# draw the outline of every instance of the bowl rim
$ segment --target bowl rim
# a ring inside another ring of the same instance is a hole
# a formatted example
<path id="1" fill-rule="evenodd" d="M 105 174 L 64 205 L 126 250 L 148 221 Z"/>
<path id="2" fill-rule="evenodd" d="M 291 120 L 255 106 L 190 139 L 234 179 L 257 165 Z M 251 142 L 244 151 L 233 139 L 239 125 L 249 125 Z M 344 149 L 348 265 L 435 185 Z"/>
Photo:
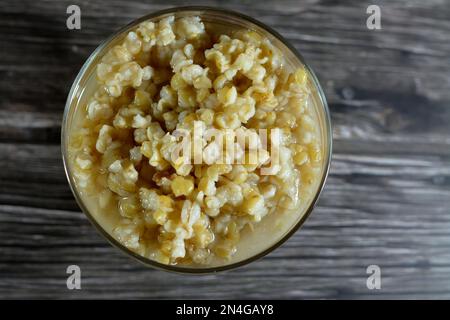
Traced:
<path id="1" fill-rule="evenodd" d="M 114 32 L 102 42 L 91 54 L 84 63 L 73 82 L 66 101 L 61 128 L 61 150 L 64 169 L 71 190 L 78 205 L 98 232 L 112 245 L 125 254 L 133 258 L 148 267 L 180 274 L 212 274 L 242 267 L 265 256 L 279 247 L 289 239 L 305 222 L 313 210 L 322 192 L 330 170 L 332 151 L 332 133 L 330 111 L 322 88 L 315 74 L 303 57 L 285 38 L 272 28 L 254 18 L 233 10 L 203 6 L 184 6 L 167 8 L 150 13 L 136 19 Z M 279 40 L 304 66 L 309 73 L 310 77 L 317 91 L 319 100 L 323 108 L 324 114 L 324 122 L 327 147 L 324 162 L 324 167 L 321 180 L 317 187 L 317 191 L 301 218 L 276 242 L 261 252 L 239 261 L 224 265 L 208 267 L 194 267 L 174 265 L 167 265 L 145 257 L 127 248 L 106 231 L 91 214 L 81 198 L 70 170 L 67 157 L 67 142 L 66 129 L 68 122 L 68 117 L 75 94 L 79 92 L 79 84 L 92 62 L 103 49 L 115 38 L 143 21 L 167 14 L 176 14 L 182 12 L 195 12 L 200 15 L 204 13 L 213 13 L 233 16 L 233 17 L 257 26 Z"/>

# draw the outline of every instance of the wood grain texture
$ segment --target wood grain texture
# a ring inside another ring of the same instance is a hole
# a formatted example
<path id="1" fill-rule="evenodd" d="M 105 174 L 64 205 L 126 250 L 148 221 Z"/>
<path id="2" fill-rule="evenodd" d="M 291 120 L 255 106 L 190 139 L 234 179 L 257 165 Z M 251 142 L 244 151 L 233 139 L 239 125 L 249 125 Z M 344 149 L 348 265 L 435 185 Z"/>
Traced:
<path id="1" fill-rule="evenodd" d="M 123 255 L 101 238 L 78 208 L 65 179 L 60 153 L 60 123 L 66 96 L 74 78 L 86 58 L 102 40 L 119 27 L 146 13 L 171 6 L 191 4 L 184 1 L 54 1 L 0 1 L 0 298 L 285 298 L 289 299 L 308 298 L 450 298 L 450 2 L 442 0 L 350 1 L 295 0 L 289 1 L 200 1 L 195 4 L 225 7 L 243 12 L 263 21 L 281 33 L 298 48 L 317 73 L 329 101 L 334 131 L 334 157 L 328 182 L 317 208 L 301 230 L 280 248 L 261 260 L 240 269 L 221 274 L 202 276 L 182 276 L 149 269 Z M 366 28 L 366 7 L 373 3 L 380 5 L 382 12 L 382 30 L 372 32 Z M 69 4 L 78 4 L 82 11 L 82 29 L 74 32 L 66 29 L 66 9 Z M 66 266 L 76 264 L 82 268 L 82 291 L 66 290 Z M 366 267 L 372 263 L 382 268 L 382 289 L 373 291 L 366 289 Z"/>

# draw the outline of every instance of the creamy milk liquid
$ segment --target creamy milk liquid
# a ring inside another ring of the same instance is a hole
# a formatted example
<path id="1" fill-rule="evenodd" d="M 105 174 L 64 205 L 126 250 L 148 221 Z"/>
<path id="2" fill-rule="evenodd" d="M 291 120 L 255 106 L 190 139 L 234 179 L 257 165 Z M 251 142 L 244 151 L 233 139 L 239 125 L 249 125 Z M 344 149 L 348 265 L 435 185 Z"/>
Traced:
<path id="1" fill-rule="evenodd" d="M 316 184 L 302 190 L 305 191 L 300 194 L 300 206 L 297 210 L 285 211 L 281 213 L 274 212 L 264 217 L 262 221 L 256 224 L 253 230 L 249 228 L 245 228 L 242 232 L 240 241 L 237 246 L 237 251 L 231 260 L 226 261 L 218 258 L 214 260 L 210 266 L 222 265 L 241 261 L 257 254 L 269 248 L 276 243 L 287 233 L 291 230 L 306 212 L 315 195 L 320 183 L 320 179 L 316 179 Z M 114 229 L 120 218 L 119 212 L 116 206 L 111 204 L 107 209 L 100 209 L 97 196 L 81 195 L 85 205 L 93 217 L 109 234 L 113 236 L 112 230 Z M 86 115 L 86 101 L 96 89 L 95 77 L 91 77 L 88 84 L 85 89 L 76 110 L 72 124 L 73 128 L 79 128 L 83 119 Z M 311 115 L 318 124 L 317 108 L 322 106 L 317 104 L 311 97 L 308 103 L 311 111 Z M 323 155 L 325 151 L 323 144 L 323 137 L 321 137 Z M 320 130 L 317 130 L 317 134 L 321 136 Z"/>
<path id="2" fill-rule="evenodd" d="M 284 210 L 280 213 L 274 212 L 264 217 L 262 221 L 256 224 L 252 231 L 248 226 L 242 231 L 240 241 L 237 246 L 237 251 L 233 257 L 229 260 L 215 258 L 211 264 L 207 265 L 209 267 L 224 265 L 241 261 L 258 254 L 274 245 L 293 228 L 306 212 L 314 198 L 317 192 L 321 182 L 322 172 L 312 186 L 306 188 L 302 188 L 300 195 L 300 206 L 298 209 L 289 211 Z M 82 200 L 91 215 L 102 227 L 106 231 L 114 238 L 113 231 L 120 218 L 119 212 L 116 204 L 111 204 L 105 209 L 100 209 L 97 197 L 80 193 L 81 188 L 77 188 L 81 195 Z M 92 96 L 96 89 L 95 70 L 93 75 L 91 75 L 78 101 L 74 115 L 68 127 L 69 141 L 70 137 L 71 127 L 76 129 L 81 127 L 82 120 L 86 115 L 86 102 Z M 310 111 L 310 115 L 318 125 L 316 134 L 321 142 L 323 158 L 326 157 L 327 146 L 325 146 L 325 124 L 320 122 L 320 118 L 317 110 L 323 107 L 309 79 L 310 88 L 312 92 L 307 105 Z M 69 150 L 69 166 L 74 162 Z M 326 170 L 324 162 L 322 159 L 322 171 Z M 198 267 L 205 267 L 205 265 L 198 265 Z M 189 265 L 189 267 L 194 267 L 197 265 Z"/>

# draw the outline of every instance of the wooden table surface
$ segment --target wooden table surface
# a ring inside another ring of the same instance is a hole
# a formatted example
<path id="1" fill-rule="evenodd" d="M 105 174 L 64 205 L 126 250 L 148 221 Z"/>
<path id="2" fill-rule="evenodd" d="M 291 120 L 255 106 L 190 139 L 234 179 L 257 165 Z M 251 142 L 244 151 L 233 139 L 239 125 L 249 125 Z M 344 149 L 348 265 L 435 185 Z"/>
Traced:
<path id="1" fill-rule="evenodd" d="M 202 1 L 197 4 L 223 7 L 240 11 L 263 21 L 284 35 L 305 57 L 315 70 L 324 88 L 332 113 L 334 152 L 330 175 L 318 206 L 303 228 L 280 248 L 263 259 L 237 270 L 215 275 L 183 276 L 146 268 L 112 247 L 97 233 L 77 206 L 64 175 L 60 151 L 60 126 L 65 100 L 72 82 L 84 61 L 99 43 L 116 29 L 144 14 L 167 7 L 188 4 L 183 1 L 166 0 L 162 1 L 57 1 L 0 1 L 0 298 L 285 298 L 289 299 L 308 298 L 450 298 L 450 2 L 438 0 L 426 1 L 323 1 L 317 0 L 267 1 Z M 66 267 L 72 264 L 79 265 L 82 271 L 82 290 L 66 289 Z M 67 30 L 66 25 L 66 7 L 75 3 L 81 7 L 81 30 Z M 381 7 L 381 31 L 366 28 L 367 6 L 376 3 Z M 366 285 L 366 267 L 373 264 L 381 267 L 381 290 L 369 290 Z"/>

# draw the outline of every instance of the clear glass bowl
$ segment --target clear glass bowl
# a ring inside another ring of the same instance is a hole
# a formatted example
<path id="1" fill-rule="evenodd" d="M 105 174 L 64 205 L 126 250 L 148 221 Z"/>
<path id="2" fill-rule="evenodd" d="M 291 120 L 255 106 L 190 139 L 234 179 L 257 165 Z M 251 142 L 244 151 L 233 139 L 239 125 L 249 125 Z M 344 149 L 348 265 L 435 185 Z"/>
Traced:
<path id="1" fill-rule="evenodd" d="M 76 78 L 71 88 L 66 104 L 63 117 L 61 137 L 62 156 L 66 175 L 75 198 L 79 206 L 99 232 L 113 245 L 128 255 L 149 266 L 168 271 L 193 274 L 217 272 L 236 268 L 256 260 L 262 257 L 277 248 L 299 229 L 312 211 L 324 186 L 328 173 L 331 159 L 332 139 L 330 117 L 328 106 L 322 89 L 315 75 L 303 58 L 280 34 L 264 24 L 252 18 L 239 13 L 228 10 L 205 7 L 180 7 L 160 11 L 146 15 L 136 20 L 114 33 L 97 48 L 86 61 Z M 228 29 L 234 29 L 238 28 L 251 29 L 268 38 L 284 55 L 287 63 L 295 67 L 304 66 L 308 73 L 308 84 L 311 90 L 316 113 L 320 123 L 320 132 L 324 155 L 321 173 L 321 178 L 316 191 L 303 213 L 298 215 L 297 221 L 278 239 L 274 239 L 273 244 L 250 257 L 229 264 L 210 267 L 193 267 L 182 265 L 165 265 L 140 255 L 125 247 L 105 230 L 89 211 L 81 196 L 73 177 L 68 159 L 68 148 L 69 134 L 77 108 L 82 107 L 82 97 L 87 94 L 87 83 L 95 75 L 95 67 L 105 53 L 124 38 L 126 34 L 140 23 L 147 20 L 155 21 L 174 14 L 176 18 L 188 16 L 200 16 L 204 22 L 210 23 Z"/>

